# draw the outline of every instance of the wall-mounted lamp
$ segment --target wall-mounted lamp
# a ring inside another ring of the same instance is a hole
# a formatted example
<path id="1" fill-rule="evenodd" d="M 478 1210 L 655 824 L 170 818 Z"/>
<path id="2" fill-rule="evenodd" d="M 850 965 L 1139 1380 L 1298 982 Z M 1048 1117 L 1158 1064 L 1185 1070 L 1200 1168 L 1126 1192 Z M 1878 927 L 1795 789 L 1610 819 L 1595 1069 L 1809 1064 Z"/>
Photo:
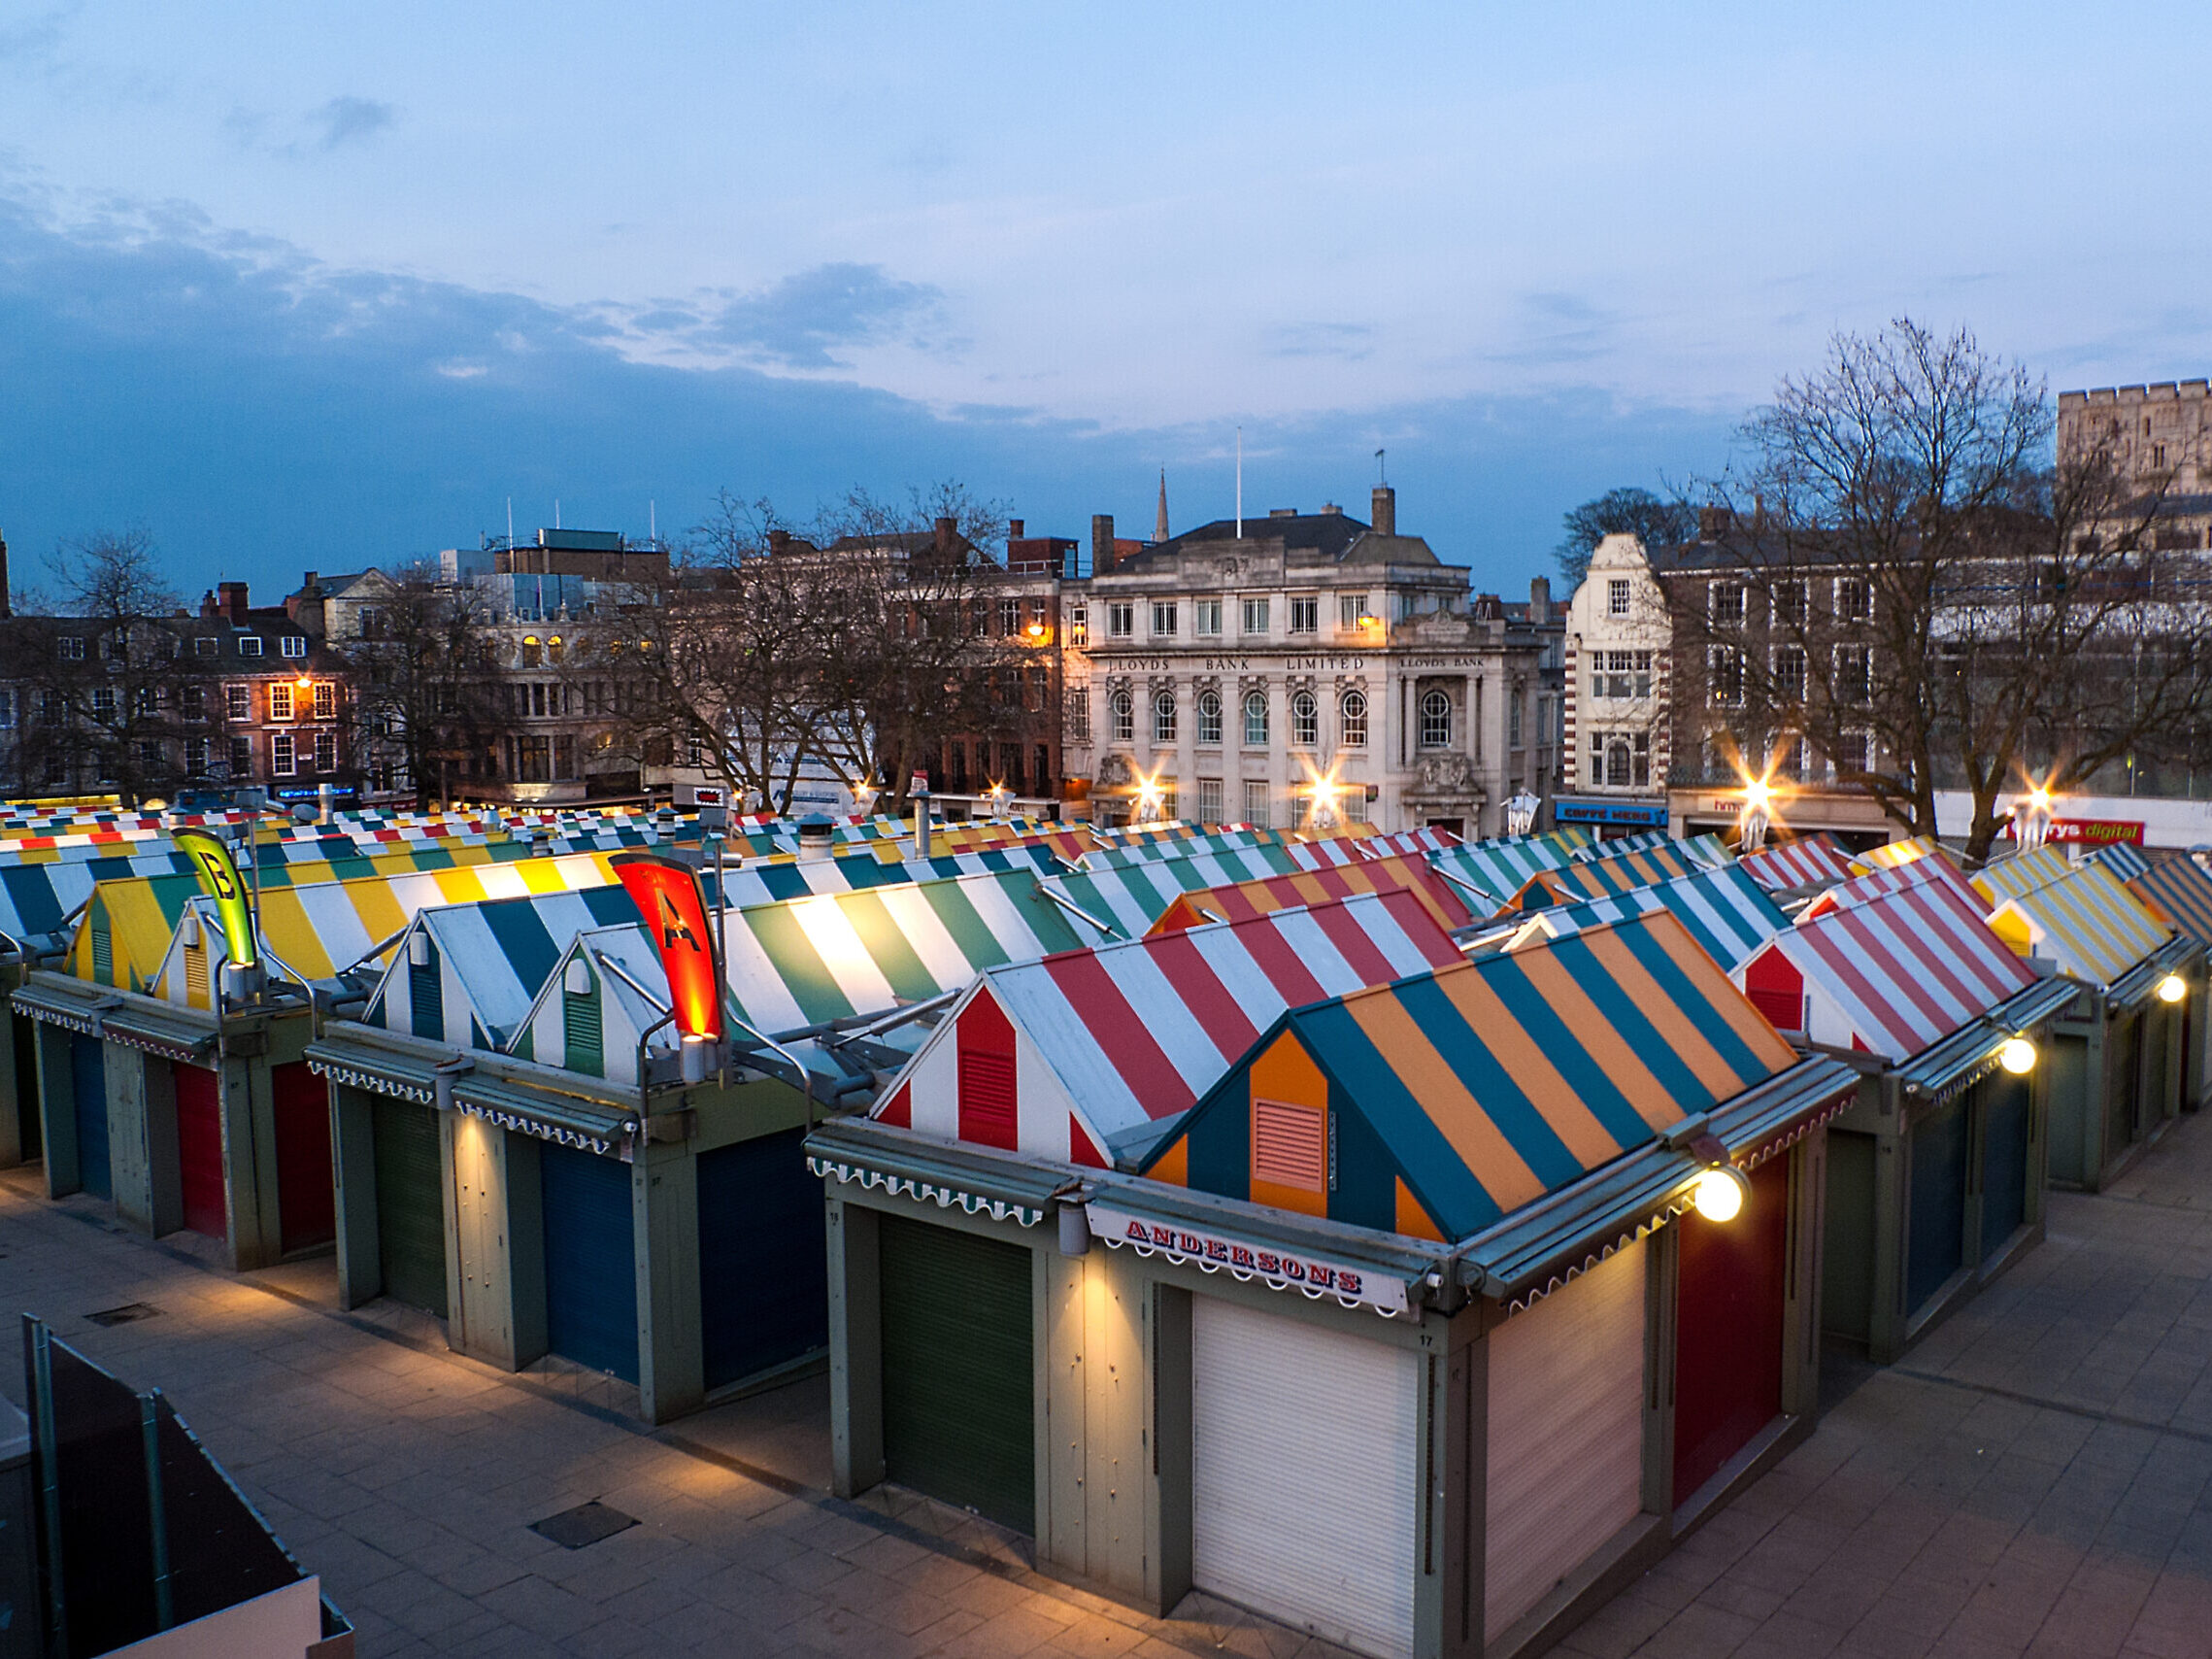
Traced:
<path id="1" fill-rule="evenodd" d="M 1693 1202 L 1699 1214 L 1708 1220 L 1721 1223 L 1731 1221 L 1740 1213 L 1750 1194 L 1750 1182 L 1743 1172 L 1728 1163 L 1704 1169 L 1699 1175 L 1693 1190 Z"/>
<path id="2" fill-rule="evenodd" d="M 2188 997 L 2188 983 L 2179 973 L 2169 972 L 2159 981 L 2157 988 L 2157 997 L 2166 1004 L 2178 1004 Z"/>
<path id="3" fill-rule="evenodd" d="M 2024 1036 L 2014 1036 L 2007 1039 L 1998 1050 L 1998 1061 L 2004 1071 L 2014 1075 L 2027 1075 L 2036 1064 L 2037 1056 L 2034 1044 Z"/>

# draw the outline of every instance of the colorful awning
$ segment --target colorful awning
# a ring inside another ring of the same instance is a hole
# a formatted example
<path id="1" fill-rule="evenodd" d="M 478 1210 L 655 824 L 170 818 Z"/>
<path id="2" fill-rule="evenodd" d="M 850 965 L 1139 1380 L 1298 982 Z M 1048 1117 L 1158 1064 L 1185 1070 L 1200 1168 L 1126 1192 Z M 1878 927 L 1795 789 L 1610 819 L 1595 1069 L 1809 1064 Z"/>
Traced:
<path id="1" fill-rule="evenodd" d="M 2072 867 L 2071 862 L 2060 844 L 2047 842 L 2033 848 L 2020 850 L 1987 862 L 1981 869 L 1967 876 L 1970 883 L 1992 905 L 2045 885 L 2066 874 Z"/>
<path id="2" fill-rule="evenodd" d="M 1599 859 L 1570 863 L 1533 875 L 1512 897 L 1512 907 L 1527 910 L 1616 896 L 1709 866 L 1691 856 L 1685 843 L 1668 843 Z"/>
<path id="3" fill-rule="evenodd" d="M 1986 914 L 1990 903 L 1949 858 L 1940 854 L 1903 863 L 1864 871 L 1817 895 L 1798 914 L 1800 924 L 1838 909 L 1846 909 L 1891 894 L 1931 885 L 1944 887 L 1959 896 L 1965 904 L 1979 914 Z"/>
<path id="4" fill-rule="evenodd" d="M 2181 932 L 2203 943 L 2212 944 L 2212 876 L 2193 858 L 2168 859 L 2150 864 L 2128 883 L 2130 892 L 2156 915 Z"/>
<path id="5" fill-rule="evenodd" d="M 1738 866 L 1697 871 L 1607 898 L 1540 910 L 1508 948 L 1519 951 L 1537 939 L 1561 937 L 1661 910 L 1671 911 L 1724 971 L 1732 971 L 1791 923 L 1787 916 L 1746 870 Z"/>
<path id="6" fill-rule="evenodd" d="M 1978 906 L 1946 881 L 1926 881 L 1814 917 L 1801 917 L 1735 971 L 1752 1001 L 1782 1031 L 1802 1031 L 1810 1041 L 1842 1050 L 1862 1050 L 1894 1064 L 1909 1059 L 2035 983 L 2035 972 L 1990 931 Z"/>
<path id="7" fill-rule="evenodd" d="M 1925 835 L 1892 841 L 1854 855 L 1851 862 L 1861 871 L 1888 868 L 1911 863 L 1941 850 L 1933 837 Z"/>
<path id="8" fill-rule="evenodd" d="M 1250 847 L 1181 858 L 1043 877 L 1044 890 L 1084 913 L 1109 925 L 1119 936 L 1133 940 L 1149 931 L 1178 896 L 1298 871 L 1281 847 Z"/>
<path id="9" fill-rule="evenodd" d="M 1155 1179 L 1381 1230 L 1458 1242 L 1798 1064 L 1798 1058 L 1668 913 L 1659 912 L 1293 1009 L 1280 1017 L 1238 1067 L 1222 1079 L 1145 1166 Z M 1324 1107 L 1333 1121 L 1331 1177 L 1312 1191 L 1280 1184 L 1284 1152 L 1255 1153 L 1253 1121 L 1261 1108 L 1319 1124 Z"/>
<path id="10" fill-rule="evenodd" d="M 2131 882 L 2152 867 L 2152 862 L 2137 845 L 2125 842 L 2113 842 L 2098 848 L 2088 856 L 2084 862 L 2098 864 L 2108 869 L 2123 883 Z"/>
<path id="11" fill-rule="evenodd" d="M 990 970 L 937 1031 L 874 1109 L 877 1119 L 947 1139 L 969 1139 L 1098 1166 L 1136 1155 L 1220 1078 L 1284 1009 L 1461 960 L 1455 946 L 1409 894 L 1394 891 L 1054 957 L 1024 965 Z"/>
<path id="12" fill-rule="evenodd" d="M 1324 867 L 1187 893 L 1174 899 L 1150 931 L 1160 933 L 1222 921 L 1237 921 L 1274 911 L 1340 899 L 1360 894 L 1401 890 L 1412 893 L 1441 928 L 1449 931 L 1466 927 L 1476 919 L 1461 897 L 1419 856 L 1401 855 Z"/>
<path id="13" fill-rule="evenodd" d="M 1736 862 L 1764 889 L 1775 892 L 1834 885 L 1852 878 L 1850 859 L 1833 839 L 1824 834 L 1795 839 L 1745 856 Z"/>
<path id="14" fill-rule="evenodd" d="M 2088 863 L 2037 888 L 2005 899 L 1994 908 L 1987 923 L 1994 933 L 2018 954 L 2051 960 L 2061 971 L 2092 984 L 2108 987 L 2167 942 L 2170 931 L 2145 908 L 2107 868 Z"/>
<path id="15" fill-rule="evenodd" d="M 1550 836 L 1488 840 L 1433 852 L 1426 856 L 1433 868 L 1468 896 L 1471 907 L 1480 910 L 1486 898 L 1492 914 L 1502 907 L 1537 874 L 1566 864 L 1570 851 Z"/>

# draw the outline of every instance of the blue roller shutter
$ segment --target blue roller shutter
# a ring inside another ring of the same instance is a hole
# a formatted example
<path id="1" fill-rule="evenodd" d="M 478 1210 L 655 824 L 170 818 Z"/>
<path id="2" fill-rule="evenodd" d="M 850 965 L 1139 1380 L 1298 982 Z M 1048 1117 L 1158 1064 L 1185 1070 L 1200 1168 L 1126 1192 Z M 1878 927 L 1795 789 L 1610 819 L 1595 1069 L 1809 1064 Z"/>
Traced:
<path id="1" fill-rule="evenodd" d="M 827 1291 L 822 1181 L 807 1169 L 802 1145 L 805 1131 L 795 1129 L 706 1152 L 696 1159 L 703 1355 L 707 1387 L 721 1387 L 827 1345 Z"/>
<path id="2" fill-rule="evenodd" d="M 1911 1132 L 1906 1302 L 1907 1315 L 1918 1312 L 1965 1262 L 1964 1202 L 1968 1153 L 1965 1100 L 1962 1096 L 1917 1124 Z"/>
<path id="3" fill-rule="evenodd" d="M 109 1131 L 105 1086 L 103 1042 L 95 1038 L 74 1035 L 69 1039 L 74 1112 L 77 1134 L 81 1189 L 104 1200 L 113 1197 Z"/>
<path id="4" fill-rule="evenodd" d="M 634 1383 L 639 1377 L 634 1235 L 629 1165 L 576 1149 L 548 1143 L 540 1150 L 549 1347 L 556 1354 Z"/>

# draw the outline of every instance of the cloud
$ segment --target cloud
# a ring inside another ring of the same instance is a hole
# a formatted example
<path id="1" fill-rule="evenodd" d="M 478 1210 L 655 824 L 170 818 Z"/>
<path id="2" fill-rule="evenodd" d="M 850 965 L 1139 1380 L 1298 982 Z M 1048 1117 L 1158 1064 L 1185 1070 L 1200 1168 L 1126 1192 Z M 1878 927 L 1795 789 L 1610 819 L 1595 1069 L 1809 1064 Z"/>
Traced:
<path id="1" fill-rule="evenodd" d="M 319 148 L 327 152 L 349 143 L 363 141 L 390 128 L 396 119 L 396 108 L 389 103 L 347 95 L 332 99 L 312 114 L 309 123 L 319 128 Z"/>
<path id="2" fill-rule="evenodd" d="M 944 297 L 935 287 L 893 279 L 881 264 L 827 263 L 788 276 L 766 289 L 729 299 L 704 325 L 703 336 L 759 359 L 794 369 L 826 369 L 846 366 L 848 360 L 832 354 L 861 345 L 895 339 L 917 342 L 916 326 L 935 315 Z"/>
<path id="3" fill-rule="evenodd" d="M 935 291 L 861 264 L 843 280 L 812 274 L 718 305 L 656 302 L 689 328 L 722 327 L 764 361 L 687 368 L 638 360 L 602 308 L 563 308 L 519 295 L 322 264 L 286 244 L 240 236 L 186 204 L 112 203 L 66 224 L 0 189 L 0 453 L 7 456 L 0 529 L 29 559 L 65 537 L 133 522 L 151 525 L 174 582 L 198 589 L 218 574 L 285 592 L 306 562 L 336 569 L 414 558 L 503 526 L 508 495 L 519 525 L 548 521 L 557 496 L 567 523 L 642 530 L 651 500 L 663 529 L 699 521 L 718 488 L 773 499 L 797 518 L 856 483 L 892 494 L 908 484 L 956 477 L 1055 533 L 1077 533 L 1097 511 L 1150 525 L 1158 466 L 1166 465 L 1179 527 L 1230 511 L 1234 467 L 1218 426 L 1113 430 L 1019 407 L 966 406 L 949 415 L 834 377 L 775 372 L 790 361 L 819 363 L 853 342 L 925 326 Z M 1481 588 L 1514 590 L 1547 566 L 1561 511 L 1609 488 L 1717 467 L 1734 412 L 1627 405 L 1592 389 L 1535 398 L 1463 398 L 1247 423 L 1247 500 L 1361 499 L 1377 444 L 1388 444 L 1403 525 L 1474 571 Z"/>
<path id="4" fill-rule="evenodd" d="M 1270 356 L 1280 357 L 1328 357 L 1351 361 L 1362 360 L 1371 355 L 1376 331 L 1370 326 L 1357 323 L 1310 322 L 1278 325 L 1265 332 L 1262 349 Z"/>
<path id="5" fill-rule="evenodd" d="M 1526 368 L 1582 364 L 1600 358 L 1615 350 L 1619 316 L 1572 293 L 1549 290 L 1525 292 L 1518 296 L 1507 329 L 1513 343 L 1503 349 L 1482 354 L 1485 361 Z"/>

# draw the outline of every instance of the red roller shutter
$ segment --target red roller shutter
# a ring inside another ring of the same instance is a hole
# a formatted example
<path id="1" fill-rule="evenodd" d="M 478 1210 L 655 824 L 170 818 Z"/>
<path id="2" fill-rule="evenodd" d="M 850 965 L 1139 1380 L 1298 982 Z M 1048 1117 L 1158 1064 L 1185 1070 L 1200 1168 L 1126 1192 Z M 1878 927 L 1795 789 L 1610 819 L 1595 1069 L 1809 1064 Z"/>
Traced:
<path id="1" fill-rule="evenodd" d="M 1711 1222 L 1692 1210 L 1679 1221 L 1679 1281 L 1673 1501 L 1679 1507 L 1777 1416 L 1780 1409 L 1788 1266 L 1789 1157 L 1776 1156 L 1751 1173 L 1751 1193 L 1741 1213 L 1728 1223 Z"/>
<path id="2" fill-rule="evenodd" d="M 214 1070 L 177 1062 L 172 1066 L 177 1116 L 184 1224 L 189 1230 L 219 1238 L 225 1236 L 227 1220 L 218 1078 Z"/>
<path id="3" fill-rule="evenodd" d="M 283 1250 L 288 1252 L 330 1241 L 335 1237 L 334 1186 L 330 1112 L 326 1083 L 313 1074 L 305 1061 L 272 1067 L 272 1085 L 278 1162 L 280 1222 Z"/>

